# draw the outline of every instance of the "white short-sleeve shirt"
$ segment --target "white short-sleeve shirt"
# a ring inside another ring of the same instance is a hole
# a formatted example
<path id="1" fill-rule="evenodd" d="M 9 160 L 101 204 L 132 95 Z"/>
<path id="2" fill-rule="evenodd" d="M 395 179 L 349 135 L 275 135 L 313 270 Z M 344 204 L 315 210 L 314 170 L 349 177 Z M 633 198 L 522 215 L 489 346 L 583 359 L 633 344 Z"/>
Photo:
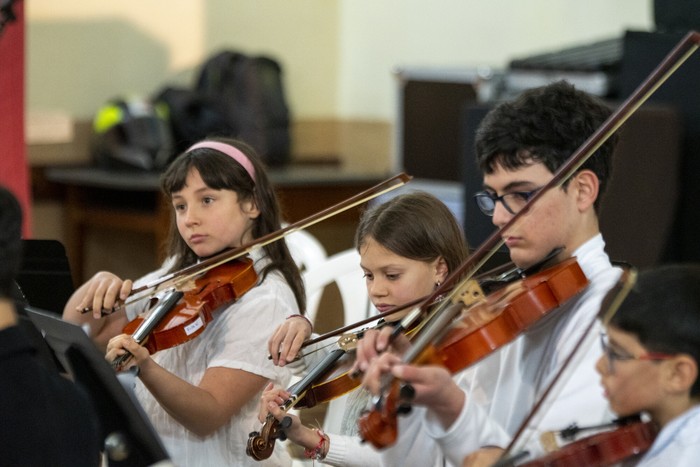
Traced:
<path id="1" fill-rule="evenodd" d="M 245 294 L 235 303 L 214 313 L 214 317 L 201 334 L 189 342 L 155 353 L 152 358 L 162 367 L 193 385 L 198 385 L 207 369 L 213 367 L 222 367 L 241 370 L 262 376 L 281 386 L 288 386 L 291 374 L 286 368 L 274 366 L 268 358 L 267 341 L 273 330 L 290 315 L 299 312 L 293 292 L 281 274 L 275 270 Z M 257 418 L 259 397 L 253 397 L 230 422 L 208 437 L 202 438 L 191 432 L 170 416 L 141 382 L 137 381 L 135 393 L 176 466 L 240 466 L 291 465 L 291 460 L 286 450 L 279 445 L 268 460 L 262 462 L 256 461 L 246 455 L 245 451 L 249 433 L 260 429 L 261 425 Z M 255 270 L 259 273 L 267 262 L 265 258 L 253 255 Z M 164 273 L 167 263 L 164 268 L 143 278 L 140 282 L 146 282 Z M 133 310 L 127 310 L 128 314 L 133 315 Z"/>

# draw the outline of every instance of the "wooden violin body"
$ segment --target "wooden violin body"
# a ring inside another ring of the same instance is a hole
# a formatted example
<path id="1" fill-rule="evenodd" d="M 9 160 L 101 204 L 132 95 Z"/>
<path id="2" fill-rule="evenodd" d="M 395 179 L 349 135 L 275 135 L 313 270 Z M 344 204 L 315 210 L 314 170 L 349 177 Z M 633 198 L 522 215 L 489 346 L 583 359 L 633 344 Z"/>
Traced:
<path id="1" fill-rule="evenodd" d="M 162 316 L 152 316 L 157 307 L 156 304 L 147 312 L 128 323 L 124 329 L 124 333 L 131 334 L 138 343 L 147 348 L 150 354 L 188 342 L 203 332 L 207 325 L 213 318 L 213 312 L 223 306 L 234 302 L 254 286 L 258 279 L 251 260 L 247 258 L 232 261 L 213 268 L 184 286 L 176 303 L 168 309 L 156 312 Z M 124 362 L 125 358 L 121 358 L 112 364 L 116 366 Z"/>
<path id="2" fill-rule="evenodd" d="M 619 428 L 587 437 L 564 446 L 560 449 L 538 459 L 518 465 L 522 467 L 565 467 L 578 465 L 596 467 L 611 466 L 629 458 L 645 452 L 652 445 L 657 433 L 657 427 L 651 422 L 644 422 L 638 421 Z"/>
<path id="3" fill-rule="evenodd" d="M 435 346 L 434 352 L 439 356 L 439 362 L 453 373 L 457 372 L 474 364 L 495 350 L 512 341 L 531 325 L 582 291 L 587 286 L 588 281 L 575 258 L 570 258 L 537 274 L 525 278 L 487 296 L 485 301 L 468 308 L 461 318 L 456 321 L 448 332 Z"/>

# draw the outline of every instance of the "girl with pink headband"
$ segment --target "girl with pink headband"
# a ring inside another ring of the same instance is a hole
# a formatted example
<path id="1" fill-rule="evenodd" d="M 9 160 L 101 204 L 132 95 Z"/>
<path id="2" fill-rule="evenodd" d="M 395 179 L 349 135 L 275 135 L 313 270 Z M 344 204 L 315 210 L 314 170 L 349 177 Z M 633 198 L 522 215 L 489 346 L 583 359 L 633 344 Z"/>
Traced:
<path id="1" fill-rule="evenodd" d="M 146 309 L 147 304 L 136 302 L 103 317 L 99 310 L 112 310 L 117 301 L 126 299 L 132 289 L 230 248 L 236 248 L 281 228 L 278 202 L 260 159 L 250 147 L 236 140 L 216 138 L 197 143 L 176 158 L 162 176 L 161 187 L 173 206 L 167 250 L 168 258 L 159 269 L 134 282 L 105 271 L 98 273 L 77 290 L 66 306 L 63 318 L 89 326 L 94 342 L 106 349 L 106 358 L 111 361 L 128 351 L 134 356 L 127 365 L 137 365 L 139 370 L 135 393 L 176 465 L 262 465 L 245 454 L 249 431 L 257 424 L 258 401 L 268 381 L 286 387 L 290 379 L 290 370 L 275 366 L 267 357 L 266 347 L 273 330 L 289 316 L 305 311 L 305 298 L 301 277 L 284 241 L 273 242 L 250 253 L 259 282 L 235 302 L 221 308 L 199 336 L 181 345 L 151 354 L 122 331 L 125 325 Z M 278 449 L 268 461 L 270 465 L 291 465 L 291 459 L 285 449 Z M 80 313 L 86 306 L 98 311 L 85 314 Z"/>

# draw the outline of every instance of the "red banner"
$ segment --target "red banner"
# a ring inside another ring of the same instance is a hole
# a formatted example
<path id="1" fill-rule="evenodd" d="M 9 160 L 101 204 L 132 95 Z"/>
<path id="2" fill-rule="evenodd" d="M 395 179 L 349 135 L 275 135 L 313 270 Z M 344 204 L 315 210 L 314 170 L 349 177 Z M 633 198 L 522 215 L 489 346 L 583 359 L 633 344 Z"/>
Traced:
<path id="1" fill-rule="evenodd" d="M 10 189 L 21 203 L 24 213 L 23 237 L 28 238 L 31 234 L 31 201 L 29 173 L 27 162 L 24 128 L 24 79 L 25 51 L 24 30 L 25 26 L 23 2 L 10 2 L 10 7 L 17 19 L 5 23 L 0 34 L 0 183 Z M 8 19 L 6 12 L 1 18 Z"/>

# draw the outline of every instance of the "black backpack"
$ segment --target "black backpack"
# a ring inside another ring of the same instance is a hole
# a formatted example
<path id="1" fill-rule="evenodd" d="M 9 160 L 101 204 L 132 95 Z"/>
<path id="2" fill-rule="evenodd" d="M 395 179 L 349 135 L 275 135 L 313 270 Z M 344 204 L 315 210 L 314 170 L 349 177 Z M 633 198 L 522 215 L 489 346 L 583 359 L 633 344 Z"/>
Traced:
<path id="1" fill-rule="evenodd" d="M 289 110 L 284 95 L 281 67 L 275 59 L 263 56 L 250 56 L 234 51 L 223 51 L 212 56 L 203 63 L 193 90 L 170 88 L 163 89 L 155 99 L 168 105 L 173 134 L 179 151 L 183 150 L 193 143 L 206 137 L 217 136 L 235 137 L 251 145 L 268 165 L 282 165 L 290 160 Z"/>

